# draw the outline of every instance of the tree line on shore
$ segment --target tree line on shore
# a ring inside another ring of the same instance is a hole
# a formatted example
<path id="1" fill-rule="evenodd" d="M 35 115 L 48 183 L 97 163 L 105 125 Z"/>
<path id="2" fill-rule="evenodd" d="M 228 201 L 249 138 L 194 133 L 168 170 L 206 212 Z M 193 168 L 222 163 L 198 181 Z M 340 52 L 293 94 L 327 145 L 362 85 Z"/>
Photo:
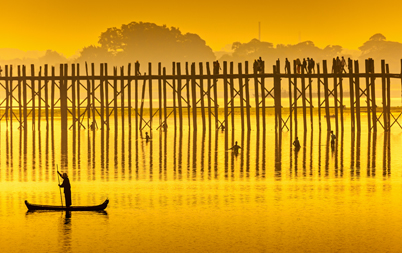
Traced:
<path id="1" fill-rule="evenodd" d="M 35 58 L 18 58 L 6 60 L 2 60 L 0 49 L 0 64 L 26 65 L 32 63 L 41 65 L 45 64 L 54 65 L 61 63 L 83 63 L 88 62 L 97 64 L 106 62 L 112 66 L 120 66 L 139 61 L 145 71 L 147 62 L 152 62 L 155 67 L 159 61 L 170 70 L 172 62 L 211 62 L 216 60 L 223 61 L 243 62 L 247 60 L 251 63 L 260 57 L 266 62 L 265 66 L 273 65 L 278 58 L 284 63 L 286 57 L 292 62 L 293 59 L 313 58 L 317 64 L 323 60 L 330 60 L 339 56 L 361 60 L 372 58 L 379 64 L 381 59 L 385 59 L 390 65 L 391 71 L 400 71 L 400 60 L 402 56 L 402 43 L 391 41 L 387 41 L 385 36 L 379 33 L 373 35 L 359 47 L 360 55 L 352 55 L 340 45 L 329 45 L 323 48 L 319 48 L 311 41 L 306 41 L 291 45 L 277 44 L 275 47 L 273 43 L 252 39 L 247 43 L 233 42 L 230 51 L 215 53 L 199 35 L 192 33 L 183 34 L 178 28 L 157 25 L 153 23 L 133 22 L 118 27 L 109 28 L 99 35 L 98 45 L 90 45 L 83 48 L 77 56 L 68 59 L 57 51 L 47 50 L 42 56 Z M 272 71 L 268 67 L 267 71 Z"/>

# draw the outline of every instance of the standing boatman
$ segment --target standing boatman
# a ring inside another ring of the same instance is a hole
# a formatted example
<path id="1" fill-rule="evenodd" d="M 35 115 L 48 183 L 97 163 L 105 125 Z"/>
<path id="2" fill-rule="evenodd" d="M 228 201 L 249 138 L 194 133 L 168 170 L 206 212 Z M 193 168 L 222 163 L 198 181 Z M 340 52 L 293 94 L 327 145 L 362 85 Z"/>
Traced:
<path id="1" fill-rule="evenodd" d="M 66 172 L 62 174 L 58 171 L 56 172 L 60 175 L 59 176 L 63 178 L 63 181 L 61 185 L 59 183 L 59 187 L 63 187 L 64 189 L 65 199 L 66 207 L 70 207 L 71 205 L 71 187 L 69 179 Z"/>

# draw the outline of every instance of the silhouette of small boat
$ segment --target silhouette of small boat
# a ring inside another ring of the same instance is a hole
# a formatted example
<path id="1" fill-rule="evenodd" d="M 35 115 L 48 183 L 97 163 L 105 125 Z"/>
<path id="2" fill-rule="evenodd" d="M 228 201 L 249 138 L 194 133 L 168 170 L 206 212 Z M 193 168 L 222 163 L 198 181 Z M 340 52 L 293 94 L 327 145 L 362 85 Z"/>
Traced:
<path id="1" fill-rule="evenodd" d="M 328 117 L 332 118 L 335 118 L 335 114 L 333 114 Z M 327 117 L 327 115 L 324 115 L 324 117 Z"/>
<path id="2" fill-rule="evenodd" d="M 66 206 L 60 206 L 44 205 L 30 204 L 26 199 L 25 201 L 26 207 L 27 205 L 28 210 L 32 211 L 35 210 L 40 210 L 59 211 L 99 211 L 104 210 L 107 206 L 109 202 L 107 198 L 102 204 L 93 206 L 71 206 L 67 208 Z"/>

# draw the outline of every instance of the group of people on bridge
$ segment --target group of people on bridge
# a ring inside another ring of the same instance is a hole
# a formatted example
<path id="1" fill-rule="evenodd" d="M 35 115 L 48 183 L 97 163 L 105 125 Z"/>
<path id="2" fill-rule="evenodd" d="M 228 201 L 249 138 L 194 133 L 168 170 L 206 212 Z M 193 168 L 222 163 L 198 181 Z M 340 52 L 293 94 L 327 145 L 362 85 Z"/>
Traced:
<path id="1" fill-rule="evenodd" d="M 315 73 L 315 62 L 313 58 L 311 58 L 307 57 L 307 61 L 304 57 L 302 62 L 298 57 L 295 61 L 296 67 L 296 72 L 297 74 L 301 74 L 302 69 L 303 70 L 305 74 L 306 73 L 310 74 Z M 286 74 L 291 73 L 290 69 L 290 63 L 288 59 L 289 58 L 286 58 L 285 63 L 285 72 Z"/>
<path id="2" fill-rule="evenodd" d="M 340 60 L 339 55 L 335 60 L 334 58 L 334 63 L 332 67 L 332 73 L 338 74 L 345 73 L 346 73 L 345 67 L 347 67 L 346 61 L 345 60 L 343 56 L 342 56 Z"/>
<path id="3" fill-rule="evenodd" d="M 307 57 L 307 59 L 304 57 L 302 62 L 299 57 L 295 59 L 296 69 L 296 74 L 301 74 L 302 70 L 304 70 L 304 73 L 309 74 L 315 73 L 315 62 L 313 58 Z M 345 67 L 347 67 L 346 61 L 343 56 L 340 59 L 339 56 L 334 59 L 334 63 L 332 67 L 332 73 L 346 73 Z M 254 60 L 253 66 L 254 72 L 259 74 L 263 73 L 264 67 L 264 63 L 261 57 Z M 218 75 L 221 69 L 220 64 L 218 60 L 213 61 L 213 74 Z M 285 63 L 285 74 L 291 73 L 290 68 L 290 63 L 287 57 Z M 140 64 L 138 60 L 135 63 L 135 69 L 136 75 L 141 75 L 140 68 Z M 2 70 L 0 66 L 0 77 Z"/>

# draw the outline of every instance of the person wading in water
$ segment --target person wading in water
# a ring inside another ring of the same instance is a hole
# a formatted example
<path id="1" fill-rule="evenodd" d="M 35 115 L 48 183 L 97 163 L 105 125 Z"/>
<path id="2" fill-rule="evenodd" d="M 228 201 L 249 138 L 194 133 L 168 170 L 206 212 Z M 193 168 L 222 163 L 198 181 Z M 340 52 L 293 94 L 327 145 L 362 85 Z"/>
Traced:
<path id="1" fill-rule="evenodd" d="M 228 150 L 233 150 L 235 154 L 238 154 L 239 149 L 241 149 L 241 148 L 237 143 L 239 142 L 236 141 L 234 146 Z"/>
<path id="2" fill-rule="evenodd" d="M 297 136 L 294 142 L 293 141 L 293 146 L 295 146 L 295 150 L 298 151 L 300 148 L 301 146 L 298 138 Z"/>
<path id="3" fill-rule="evenodd" d="M 332 130 L 331 132 L 331 147 L 334 147 L 335 146 L 336 138 L 336 134 L 335 136 Z"/>
<path id="4" fill-rule="evenodd" d="M 71 188 L 69 179 L 66 173 L 61 174 L 61 173 L 57 171 L 59 175 L 59 176 L 63 178 L 63 181 L 61 185 L 59 183 L 59 187 L 63 187 L 64 189 L 65 199 L 66 207 L 70 207 L 71 205 Z"/>

